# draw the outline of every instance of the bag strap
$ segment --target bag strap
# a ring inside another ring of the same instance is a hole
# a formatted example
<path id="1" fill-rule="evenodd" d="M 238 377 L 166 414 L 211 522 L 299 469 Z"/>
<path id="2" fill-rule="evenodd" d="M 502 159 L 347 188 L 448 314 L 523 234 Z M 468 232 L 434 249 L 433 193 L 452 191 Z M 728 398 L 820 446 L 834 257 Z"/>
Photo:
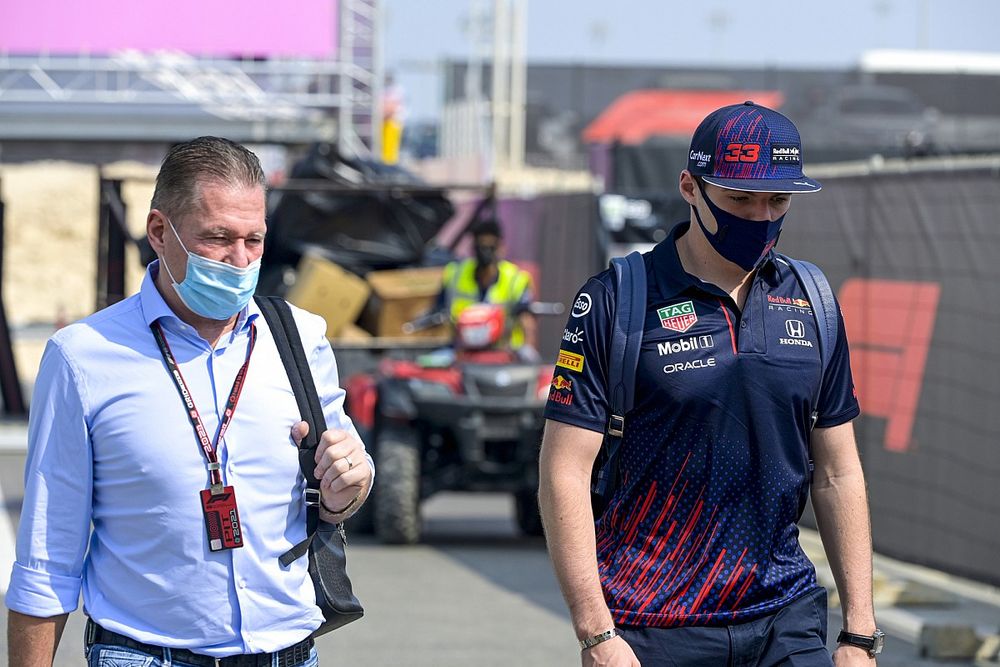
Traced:
<path id="1" fill-rule="evenodd" d="M 831 286 L 822 271 L 812 263 L 778 254 L 778 258 L 785 262 L 790 267 L 806 294 L 814 315 L 817 325 L 819 349 L 822 363 L 822 378 L 824 378 L 832 361 L 833 353 L 838 334 L 838 311 Z M 823 379 L 821 379 L 815 397 L 810 425 L 814 426 L 818 418 L 819 395 L 822 390 Z"/>
<path id="2" fill-rule="evenodd" d="M 319 440 L 327 425 L 313 377 L 301 342 L 301 338 L 289 305 L 283 298 L 269 296 L 254 296 L 272 334 L 303 420 L 309 424 L 309 432 L 298 449 L 300 469 L 307 484 L 306 501 L 307 538 L 279 557 L 281 564 L 286 566 L 306 553 L 319 523 L 320 483 L 314 476 L 315 464 L 315 453 Z"/>
<path id="3" fill-rule="evenodd" d="M 641 254 L 637 250 L 624 258 L 615 258 L 610 261 L 617 281 L 611 343 L 608 364 L 608 388 L 610 392 L 610 413 L 603 446 L 607 449 L 603 464 L 597 472 L 592 491 L 604 499 L 610 494 L 612 482 L 617 479 L 621 443 L 625 426 L 625 415 L 634 406 L 635 379 L 644 326 L 647 293 L 645 265 Z"/>

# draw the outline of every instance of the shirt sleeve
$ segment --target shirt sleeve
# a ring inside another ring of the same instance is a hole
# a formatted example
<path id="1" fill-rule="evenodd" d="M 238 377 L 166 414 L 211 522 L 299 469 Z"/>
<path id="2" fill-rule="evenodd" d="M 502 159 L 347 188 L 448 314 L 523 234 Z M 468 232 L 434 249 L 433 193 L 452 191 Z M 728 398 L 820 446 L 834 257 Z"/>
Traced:
<path id="1" fill-rule="evenodd" d="M 77 608 L 82 582 L 82 575 L 90 532 L 92 492 L 92 449 L 87 422 L 82 381 L 74 371 L 74 367 L 59 344 L 50 339 L 43 354 L 36 380 L 29 420 L 24 496 L 17 536 L 16 557 L 5 601 L 8 609 L 36 617 L 49 617 L 70 612 Z"/>
<path id="2" fill-rule="evenodd" d="M 326 324 L 324 319 L 308 313 L 311 326 L 301 331 L 304 343 L 312 342 L 312 351 L 310 357 L 310 368 L 312 372 L 326 420 L 328 429 L 341 429 L 349 433 L 365 446 L 352 421 L 344 409 L 346 393 L 340 385 L 337 364 L 332 348 L 325 334 Z M 375 466 L 372 458 L 365 448 L 365 455 L 372 470 L 372 482 L 368 488 L 369 494 L 374 483 Z"/>
<path id="3" fill-rule="evenodd" d="M 839 425 L 847 422 L 858 416 L 860 410 L 851 370 L 849 348 L 842 314 L 839 303 L 835 301 L 837 309 L 838 333 L 833 356 L 823 379 L 819 402 L 816 426 L 825 428 Z"/>
<path id="4" fill-rule="evenodd" d="M 607 364 L 613 309 L 612 298 L 604 282 L 592 277 L 576 295 L 562 338 L 545 411 L 545 418 L 600 432 L 606 429 L 608 408 L 607 389 Z"/>

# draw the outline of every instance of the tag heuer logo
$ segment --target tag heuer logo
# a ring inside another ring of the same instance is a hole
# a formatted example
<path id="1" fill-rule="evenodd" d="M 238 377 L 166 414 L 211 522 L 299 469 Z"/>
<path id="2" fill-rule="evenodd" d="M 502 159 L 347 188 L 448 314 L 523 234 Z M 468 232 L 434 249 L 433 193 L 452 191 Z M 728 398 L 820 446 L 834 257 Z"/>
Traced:
<path id="1" fill-rule="evenodd" d="M 698 317 L 695 311 L 692 300 L 677 304 L 673 304 L 657 310 L 663 328 L 682 333 L 685 332 L 698 321 Z"/>

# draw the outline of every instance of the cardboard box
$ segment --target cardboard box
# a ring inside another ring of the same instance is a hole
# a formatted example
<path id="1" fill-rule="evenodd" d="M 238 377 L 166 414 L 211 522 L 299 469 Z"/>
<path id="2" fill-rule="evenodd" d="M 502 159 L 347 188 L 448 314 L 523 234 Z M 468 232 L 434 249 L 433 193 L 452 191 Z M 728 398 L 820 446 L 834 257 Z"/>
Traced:
<path id="1" fill-rule="evenodd" d="M 356 342 L 369 340 L 372 338 L 372 334 L 354 323 L 348 323 L 341 328 L 336 337 L 336 341 L 343 342 Z"/>
<path id="2" fill-rule="evenodd" d="M 335 263 L 316 255 L 307 254 L 301 259 L 297 269 L 296 281 L 289 291 L 287 297 L 288 301 L 299 307 L 324 317 L 327 323 L 327 338 L 335 338 L 345 326 L 355 322 L 368 300 L 372 288 L 363 279 L 343 269 Z"/>
<path id="3" fill-rule="evenodd" d="M 418 268 L 370 272 L 366 277 L 373 294 L 362 318 L 362 323 L 368 331 L 379 337 L 406 337 L 402 329 L 403 324 L 423 315 L 432 308 L 441 289 L 443 267 Z M 448 325 L 440 325 L 408 335 L 414 337 L 433 337 L 448 335 Z"/>

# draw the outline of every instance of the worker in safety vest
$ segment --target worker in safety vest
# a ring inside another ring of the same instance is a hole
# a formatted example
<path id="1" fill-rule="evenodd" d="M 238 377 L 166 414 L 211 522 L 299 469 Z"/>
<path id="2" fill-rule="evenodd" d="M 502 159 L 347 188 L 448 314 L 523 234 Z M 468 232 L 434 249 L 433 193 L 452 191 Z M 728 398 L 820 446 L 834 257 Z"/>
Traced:
<path id="1" fill-rule="evenodd" d="M 474 303 L 487 303 L 505 306 L 507 313 L 507 328 L 510 346 L 525 360 L 537 360 L 536 333 L 536 322 L 529 308 L 533 300 L 531 275 L 514 264 L 501 258 L 503 253 L 502 229 L 495 219 L 486 219 L 476 224 L 472 229 L 474 244 L 474 258 L 451 262 L 444 268 L 442 292 L 438 302 L 439 309 L 449 313 L 451 322 L 455 322 L 462 310 Z"/>

